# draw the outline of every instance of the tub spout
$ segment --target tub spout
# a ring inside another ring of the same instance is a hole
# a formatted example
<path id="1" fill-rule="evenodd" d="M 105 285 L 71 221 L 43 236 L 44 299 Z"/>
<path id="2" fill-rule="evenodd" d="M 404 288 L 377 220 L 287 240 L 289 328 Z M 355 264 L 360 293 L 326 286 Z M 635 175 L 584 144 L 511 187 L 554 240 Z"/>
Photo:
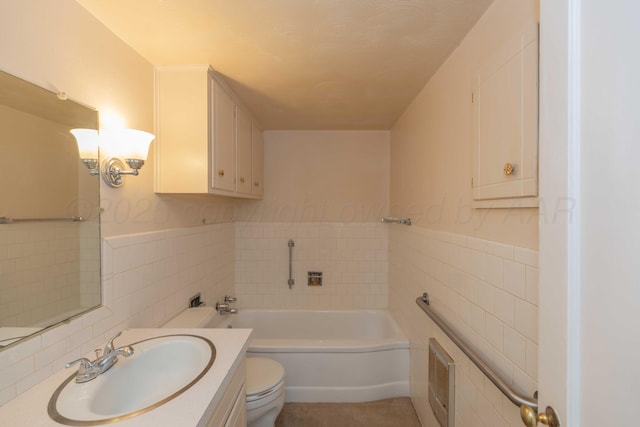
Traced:
<path id="1" fill-rule="evenodd" d="M 222 315 L 232 314 L 236 314 L 238 313 L 237 309 L 230 308 L 229 303 L 222 303 L 218 302 L 216 305 L 216 310 Z"/>

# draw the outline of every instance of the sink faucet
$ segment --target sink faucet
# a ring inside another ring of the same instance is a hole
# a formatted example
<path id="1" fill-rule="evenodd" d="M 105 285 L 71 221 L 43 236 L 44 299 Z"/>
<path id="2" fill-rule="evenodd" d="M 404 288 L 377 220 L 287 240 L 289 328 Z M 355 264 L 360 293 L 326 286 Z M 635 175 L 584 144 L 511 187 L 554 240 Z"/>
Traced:
<path id="1" fill-rule="evenodd" d="M 117 361 L 118 356 L 129 357 L 135 352 L 132 346 L 123 346 L 118 348 L 114 348 L 114 340 L 121 335 L 122 331 L 120 331 L 107 342 L 101 355 L 99 349 L 96 350 L 96 358 L 93 362 L 86 358 L 80 358 L 65 365 L 66 369 L 79 363 L 80 366 L 76 374 L 75 382 L 79 383 L 84 383 L 92 380 L 112 367 Z"/>

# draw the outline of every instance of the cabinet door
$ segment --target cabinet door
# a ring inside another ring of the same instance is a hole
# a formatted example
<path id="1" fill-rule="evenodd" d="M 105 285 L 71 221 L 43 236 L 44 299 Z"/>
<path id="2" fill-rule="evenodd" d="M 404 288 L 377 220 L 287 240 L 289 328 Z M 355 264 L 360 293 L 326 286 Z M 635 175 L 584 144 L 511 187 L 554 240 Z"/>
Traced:
<path id="1" fill-rule="evenodd" d="M 252 131 L 251 133 L 252 143 L 252 173 L 253 175 L 252 194 L 259 196 L 263 196 L 264 188 L 263 178 L 264 170 L 264 146 L 263 131 L 253 122 L 251 127 Z"/>
<path id="2" fill-rule="evenodd" d="M 212 112 L 213 116 L 211 120 L 213 124 L 212 141 L 213 146 L 211 150 L 213 155 L 211 176 L 212 186 L 215 189 L 231 191 L 235 191 L 235 103 L 233 99 L 219 83 L 214 79 L 212 79 L 212 101 L 213 105 Z"/>
<path id="3" fill-rule="evenodd" d="M 236 145 L 237 167 L 237 191 L 243 193 L 252 193 L 252 173 L 251 169 L 252 165 L 252 123 L 249 115 L 236 106 Z"/>
<path id="4" fill-rule="evenodd" d="M 474 161 L 473 194 L 475 200 L 535 197 L 538 193 L 538 26 L 533 25 L 510 40 L 487 61 L 477 74 L 477 82 L 474 94 Z"/>
<path id="5" fill-rule="evenodd" d="M 243 386 L 228 417 L 223 427 L 246 427 L 247 423 L 247 407 L 246 400 L 245 387 Z"/>

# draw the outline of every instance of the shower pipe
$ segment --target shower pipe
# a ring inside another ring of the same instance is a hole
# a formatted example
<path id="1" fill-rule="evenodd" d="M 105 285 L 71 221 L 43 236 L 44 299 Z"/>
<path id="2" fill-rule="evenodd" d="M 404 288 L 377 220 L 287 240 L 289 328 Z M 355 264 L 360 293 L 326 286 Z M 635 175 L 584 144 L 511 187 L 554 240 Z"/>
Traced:
<path id="1" fill-rule="evenodd" d="M 390 217 L 386 217 L 381 219 L 381 222 L 386 223 L 394 223 L 404 225 L 411 225 L 412 223 L 410 218 L 403 219 Z"/>
<path id="2" fill-rule="evenodd" d="M 79 217 L 71 216 L 73 217 L 59 218 L 20 218 L 0 217 L 0 224 L 7 224 L 19 222 L 76 222 L 80 222 L 84 221 L 84 217 Z"/>
<path id="3" fill-rule="evenodd" d="M 293 289 L 292 288 L 295 283 L 295 281 L 293 278 L 292 266 L 293 248 L 295 246 L 295 242 L 291 239 L 288 241 L 289 255 L 289 276 L 288 283 L 289 289 Z"/>
<path id="4" fill-rule="evenodd" d="M 430 299 L 428 293 L 425 292 L 422 296 L 416 299 L 416 303 L 465 354 L 510 401 L 517 406 L 527 405 L 534 409 L 537 413 L 538 408 L 537 397 L 529 398 L 523 396 L 514 390 L 486 363 L 458 336 L 456 332 L 445 323 L 433 310 L 430 305 Z"/>

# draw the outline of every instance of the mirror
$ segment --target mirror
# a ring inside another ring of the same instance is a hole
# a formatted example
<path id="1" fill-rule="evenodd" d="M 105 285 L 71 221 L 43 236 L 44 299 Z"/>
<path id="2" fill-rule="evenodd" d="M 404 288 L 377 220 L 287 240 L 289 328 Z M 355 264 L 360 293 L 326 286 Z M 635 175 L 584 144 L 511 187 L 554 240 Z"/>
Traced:
<path id="1" fill-rule="evenodd" d="M 98 121 L 97 111 L 6 73 L 0 71 L 0 349 L 101 304 L 100 273 L 100 256 L 99 177 L 90 175 L 80 160 L 75 139 L 69 130 L 75 128 L 97 129 Z"/>

